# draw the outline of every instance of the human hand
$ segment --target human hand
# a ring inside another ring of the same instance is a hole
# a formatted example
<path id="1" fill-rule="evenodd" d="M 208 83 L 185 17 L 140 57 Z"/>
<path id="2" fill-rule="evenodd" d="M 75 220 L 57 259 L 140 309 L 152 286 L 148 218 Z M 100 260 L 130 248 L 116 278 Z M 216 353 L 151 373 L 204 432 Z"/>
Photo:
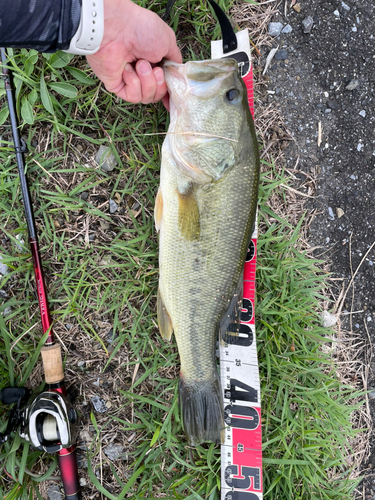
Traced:
<path id="1" fill-rule="evenodd" d="M 176 43 L 175 35 L 172 29 L 154 13 L 137 5 L 130 0 L 104 0 L 104 35 L 99 51 L 86 57 L 93 71 L 104 84 L 107 90 L 114 93 L 121 98 L 132 103 L 141 103 L 145 104 L 158 101 L 163 98 L 164 105 L 168 106 L 167 93 L 163 69 L 156 65 L 164 58 L 181 64 L 182 58 Z"/>

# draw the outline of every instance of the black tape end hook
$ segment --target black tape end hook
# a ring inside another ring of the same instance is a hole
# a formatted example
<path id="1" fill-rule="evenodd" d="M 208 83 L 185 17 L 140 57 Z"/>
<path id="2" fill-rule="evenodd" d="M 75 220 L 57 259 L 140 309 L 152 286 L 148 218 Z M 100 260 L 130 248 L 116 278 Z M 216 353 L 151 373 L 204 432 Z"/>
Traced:
<path id="1" fill-rule="evenodd" d="M 236 36 L 232 26 L 227 16 L 224 12 L 214 0 L 208 0 L 212 7 L 215 13 L 220 25 L 222 33 L 223 43 L 223 53 L 225 54 L 232 51 L 236 50 L 238 45 Z"/>
<path id="2" fill-rule="evenodd" d="M 223 41 L 223 53 L 226 54 L 237 49 L 237 39 L 232 26 L 227 16 L 224 12 L 214 0 L 208 0 L 212 7 L 219 22 L 221 29 Z M 172 8 L 176 1 L 177 0 L 168 0 L 165 12 L 162 18 L 166 22 L 170 14 Z"/>

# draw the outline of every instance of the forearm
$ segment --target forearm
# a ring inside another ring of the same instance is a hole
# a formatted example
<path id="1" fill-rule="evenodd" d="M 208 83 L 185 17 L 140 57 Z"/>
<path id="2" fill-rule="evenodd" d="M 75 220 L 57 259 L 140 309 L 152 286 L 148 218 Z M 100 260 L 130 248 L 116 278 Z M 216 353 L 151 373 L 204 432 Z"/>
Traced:
<path id="1" fill-rule="evenodd" d="M 81 13 L 81 4 L 79 0 L 0 0 L 0 46 L 35 49 L 41 52 L 52 52 L 59 50 L 67 49 L 73 36 L 76 32 L 79 25 Z"/>

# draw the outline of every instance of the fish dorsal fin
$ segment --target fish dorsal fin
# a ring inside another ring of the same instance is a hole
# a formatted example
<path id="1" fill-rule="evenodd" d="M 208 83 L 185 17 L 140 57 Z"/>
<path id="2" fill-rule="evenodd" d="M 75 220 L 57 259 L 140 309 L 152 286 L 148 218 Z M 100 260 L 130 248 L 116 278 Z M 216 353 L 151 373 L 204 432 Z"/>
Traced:
<path id="1" fill-rule="evenodd" d="M 173 330 L 172 322 L 168 312 L 165 306 L 160 292 L 160 288 L 158 288 L 157 299 L 157 314 L 158 324 L 161 335 L 164 340 L 170 341 Z"/>
<path id="2" fill-rule="evenodd" d="M 237 286 L 230 301 L 228 309 L 224 315 L 221 320 L 219 329 L 220 339 L 226 341 L 227 336 L 235 337 L 239 335 L 240 315 L 242 307 L 243 291 L 243 273 L 241 273 Z"/>
<path id="3" fill-rule="evenodd" d="M 155 203 L 154 215 L 155 223 L 156 230 L 159 231 L 161 226 L 162 219 L 163 213 L 163 200 L 160 185 L 156 196 Z"/>
<path id="4" fill-rule="evenodd" d="M 179 203 L 178 212 L 178 224 L 179 230 L 181 234 L 186 240 L 191 241 L 198 240 L 200 235 L 200 222 L 199 209 L 192 188 L 182 195 L 178 190 L 178 199 Z"/>

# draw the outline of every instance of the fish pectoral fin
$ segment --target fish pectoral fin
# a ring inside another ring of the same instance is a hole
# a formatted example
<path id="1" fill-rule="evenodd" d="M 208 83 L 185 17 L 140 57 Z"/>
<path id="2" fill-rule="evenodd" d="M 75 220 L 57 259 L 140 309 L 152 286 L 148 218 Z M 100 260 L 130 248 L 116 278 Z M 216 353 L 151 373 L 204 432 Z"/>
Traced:
<path id="1" fill-rule="evenodd" d="M 155 201 L 154 217 L 155 221 L 155 225 L 157 232 L 160 230 L 162 220 L 163 212 L 163 199 L 160 186 L 159 187 Z"/>
<path id="2" fill-rule="evenodd" d="M 230 343 L 235 343 L 233 340 L 234 337 L 239 337 L 240 315 L 242 307 L 243 293 L 243 273 L 241 273 L 237 286 L 229 303 L 229 306 L 227 311 L 221 320 L 219 329 L 220 335 L 220 339 L 225 342 L 227 342 L 228 335 L 232 338 Z"/>
<path id="3" fill-rule="evenodd" d="M 178 226 L 181 234 L 186 240 L 191 241 L 198 240 L 200 235 L 200 222 L 199 209 L 192 189 L 185 194 L 178 193 L 179 208 L 178 211 Z"/>
<path id="4" fill-rule="evenodd" d="M 157 314 L 158 324 L 161 335 L 164 340 L 170 341 L 173 330 L 172 322 L 168 312 L 165 306 L 160 292 L 160 288 L 158 288 L 157 299 Z"/>

